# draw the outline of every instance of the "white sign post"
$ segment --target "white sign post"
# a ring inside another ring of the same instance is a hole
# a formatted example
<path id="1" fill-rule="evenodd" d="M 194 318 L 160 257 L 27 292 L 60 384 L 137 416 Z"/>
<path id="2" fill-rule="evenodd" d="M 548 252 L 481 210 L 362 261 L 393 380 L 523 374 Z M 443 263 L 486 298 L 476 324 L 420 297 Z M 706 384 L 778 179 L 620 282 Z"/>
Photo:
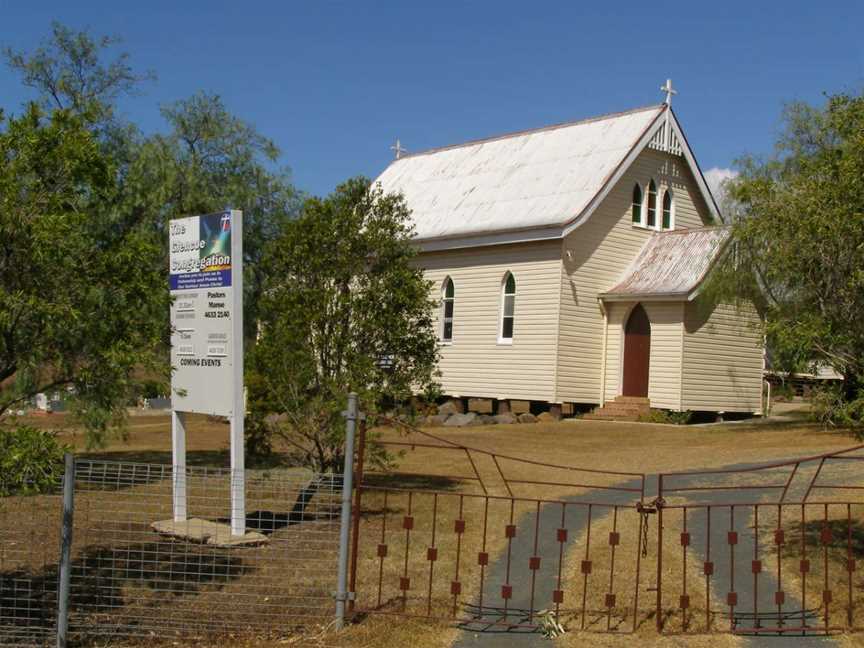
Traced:
<path id="1" fill-rule="evenodd" d="M 186 443 L 185 412 L 228 417 L 230 423 L 231 489 L 231 530 L 233 535 L 245 535 L 245 471 L 244 448 L 243 312 L 242 211 L 227 211 L 221 213 L 175 219 L 169 225 L 170 266 L 169 281 L 173 301 L 171 309 L 172 340 L 171 347 L 172 383 L 172 438 L 174 475 L 173 494 L 174 521 L 181 522 L 187 520 L 186 491 Z"/>

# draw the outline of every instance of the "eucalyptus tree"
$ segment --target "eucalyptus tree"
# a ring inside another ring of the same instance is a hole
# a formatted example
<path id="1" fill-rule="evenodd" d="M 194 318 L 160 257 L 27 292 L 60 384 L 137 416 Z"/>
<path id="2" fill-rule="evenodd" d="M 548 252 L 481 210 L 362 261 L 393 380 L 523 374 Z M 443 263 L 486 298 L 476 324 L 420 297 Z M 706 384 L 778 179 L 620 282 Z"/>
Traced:
<path id="1" fill-rule="evenodd" d="M 719 297 L 749 299 L 763 312 L 769 347 L 781 368 L 797 370 L 819 364 L 831 367 L 844 376 L 842 389 L 820 395 L 818 412 L 826 422 L 859 425 L 864 422 L 864 274 L 864 95 L 840 94 L 828 97 L 823 108 L 799 103 L 791 104 L 784 113 L 784 128 L 773 155 L 766 159 L 747 157 L 738 162 L 740 175 L 727 186 L 739 212 L 732 228 L 733 247 L 713 276 L 713 288 Z"/>

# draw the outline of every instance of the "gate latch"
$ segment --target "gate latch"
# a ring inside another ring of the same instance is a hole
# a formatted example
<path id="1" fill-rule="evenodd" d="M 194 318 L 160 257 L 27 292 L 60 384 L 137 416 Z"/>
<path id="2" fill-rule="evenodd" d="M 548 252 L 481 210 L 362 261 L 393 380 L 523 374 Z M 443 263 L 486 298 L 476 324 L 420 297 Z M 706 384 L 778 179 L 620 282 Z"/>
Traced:
<path id="1" fill-rule="evenodd" d="M 641 555 L 646 558 L 648 551 L 648 536 L 649 516 L 657 513 L 664 506 L 665 502 L 662 497 L 658 497 L 646 504 L 640 501 L 636 503 L 636 507 L 637 511 L 642 517 Z"/>

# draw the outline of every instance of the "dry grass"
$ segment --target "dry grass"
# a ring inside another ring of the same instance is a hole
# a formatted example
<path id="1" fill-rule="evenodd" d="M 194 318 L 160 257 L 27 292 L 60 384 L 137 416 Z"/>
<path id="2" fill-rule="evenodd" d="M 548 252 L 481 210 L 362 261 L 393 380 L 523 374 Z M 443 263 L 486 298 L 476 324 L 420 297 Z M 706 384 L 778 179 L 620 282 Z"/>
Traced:
<path id="1" fill-rule="evenodd" d="M 381 578 L 380 604 L 385 612 L 432 613 L 446 617 L 454 608 L 449 584 L 456 576 L 456 545 L 460 543 L 459 578 L 463 588 L 457 602 L 473 600 L 479 591 L 481 574 L 476 554 L 483 549 L 483 522 L 485 514 L 486 548 L 492 562 L 507 548 L 504 526 L 532 512 L 531 502 L 517 503 L 511 513 L 509 501 L 471 497 L 480 492 L 473 483 L 442 477 L 435 479 L 392 478 L 373 482 L 380 487 L 408 487 L 414 490 L 410 504 L 413 523 L 406 571 L 405 559 L 408 534 L 401 526 L 409 506 L 407 493 L 394 491 L 377 490 L 365 490 L 358 575 L 358 608 L 378 607 Z M 844 448 L 855 443 L 849 436 L 804 425 L 733 425 L 697 428 L 579 421 L 561 423 L 434 430 L 451 442 L 544 462 L 647 473 L 765 461 Z M 449 646 L 457 634 L 453 627 L 381 614 L 371 616 L 339 633 L 312 631 L 296 637 L 238 637 L 218 645 L 242 646 L 315 645 L 379 648 L 386 646 Z M 654 631 L 654 593 L 649 591 L 656 579 L 656 519 L 652 515 L 649 554 L 642 563 L 637 633 L 639 645 L 654 646 L 692 645 L 735 646 L 741 642 L 733 636 L 685 636 L 657 637 Z M 167 416 L 132 418 L 128 442 L 116 441 L 97 455 L 107 459 L 161 463 L 170 462 L 170 424 Z M 632 509 L 621 508 L 615 525 L 622 539 L 617 551 L 614 590 L 618 596 L 610 621 L 629 630 L 626 607 L 635 591 L 635 563 L 639 518 Z M 227 466 L 228 429 L 224 424 L 193 416 L 188 426 L 187 444 L 190 464 Z M 461 454 L 417 448 L 400 458 L 400 471 L 437 475 L 471 475 L 472 468 Z M 587 628 L 605 630 L 604 597 L 607 592 L 611 551 L 607 541 L 592 545 L 593 572 L 585 592 L 590 611 Z M 570 632 L 555 645 L 632 646 L 635 637 L 580 632 L 581 618 L 565 619 Z M 566 608 L 581 595 L 583 582 L 579 567 L 586 538 L 580 536 L 565 559 Z M 692 620 L 705 618 L 705 582 L 695 558 L 686 568 Z M 522 498 L 550 500 L 580 492 L 576 488 L 521 485 L 515 494 Z M 555 471 L 503 462 L 507 477 L 558 480 Z M 480 459 L 477 465 L 492 495 L 504 494 L 504 488 L 493 465 Z M 597 517 L 592 525 L 592 538 L 607 539 L 613 520 L 609 514 Z M 682 559 L 666 561 L 664 580 L 680 583 L 685 572 Z M 683 630 L 683 618 L 675 600 L 668 600 L 667 629 Z M 665 537 L 664 556 L 683 556 L 676 532 Z M 82 433 L 70 427 L 63 432 L 63 438 L 83 451 Z M 432 579 L 426 550 L 432 545 L 434 509 L 437 559 L 432 566 Z M 388 557 L 382 563 L 376 552 L 384 523 Z M 398 579 L 410 577 L 410 588 L 403 598 Z M 454 532 L 456 519 L 467 520 L 463 535 Z M 39 420 L 44 426 L 62 422 L 62 417 Z M 389 429 L 383 437 L 406 439 Z M 591 484 L 608 485 L 615 482 L 608 478 Z M 675 528 L 681 521 L 668 522 Z"/>

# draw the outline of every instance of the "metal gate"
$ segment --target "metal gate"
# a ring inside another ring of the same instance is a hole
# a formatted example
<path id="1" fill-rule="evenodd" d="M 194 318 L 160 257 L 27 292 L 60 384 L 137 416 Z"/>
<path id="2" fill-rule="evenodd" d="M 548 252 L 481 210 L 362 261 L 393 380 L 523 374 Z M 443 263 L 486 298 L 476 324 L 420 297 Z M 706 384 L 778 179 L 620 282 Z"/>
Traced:
<path id="1" fill-rule="evenodd" d="M 349 607 L 356 614 L 385 614 L 451 620 L 472 631 L 532 632 L 551 619 L 583 630 L 631 632 L 638 625 L 645 516 L 639 512 L 645 494 L 645 475 L 544 463 L 457 444 L 399 421 L 389 421 L 409 434 L 404 440 L 377 442 L 391 451 L 407 453 L 410 457 L 434 457 L 435 465 L 453 467 L 453 472 L 430 473 L 425 470 L 406 472 L 364 470 L 361 460 L 357 472 L 350 589 L 356 598 Z M 359 457 L 364 457 L 365 431 L 361 427 Z"/>
<path id="2" fill-rule="evenodd" d="M 393 451 L 404 452 L 412 471 L 365 470 L 359 461 L 354 507 L 350 588 L 355 598 L 349 607 L 354 615 L 380 614 L 451 620 L 470 631 L 533 632 L 552 621 L 573 630 L 629 633 L 650 622 L 663 634 L 730 632 L 737 634 L 807 635 L 862 630 L 859 610 L 864 608 L 864 588 L 856 576 L 864 545 L 864 474 L 855 471 L 864 459 L 864 446 L 777 463 L 733 466 L 716 470 L 660 474 L 656 478 L 656 499 L 646 501 L 646 475 L 546 463 L 462 445 L 398 421 L 388 421 L 408 434 L 402 439 L 377 443 Z M 361 430 L 359 458 L 364 456 L 365 430 Z"/>
<path id="3" fill-rule="evenodd" d="M 656 622 L 661 632 L 701 632 L 724 629 L 738 634 L 828 634 L 862 629 L 857 613 L 864 605 L 855 569 L 864 549 L 864 527 L 862 523 L 864 481 L 860 472 L 864 445 L 842 451 L 765 465 L 742 465 L 720 470 L 660 474 L 658 480 L 658 546 Z"/>

